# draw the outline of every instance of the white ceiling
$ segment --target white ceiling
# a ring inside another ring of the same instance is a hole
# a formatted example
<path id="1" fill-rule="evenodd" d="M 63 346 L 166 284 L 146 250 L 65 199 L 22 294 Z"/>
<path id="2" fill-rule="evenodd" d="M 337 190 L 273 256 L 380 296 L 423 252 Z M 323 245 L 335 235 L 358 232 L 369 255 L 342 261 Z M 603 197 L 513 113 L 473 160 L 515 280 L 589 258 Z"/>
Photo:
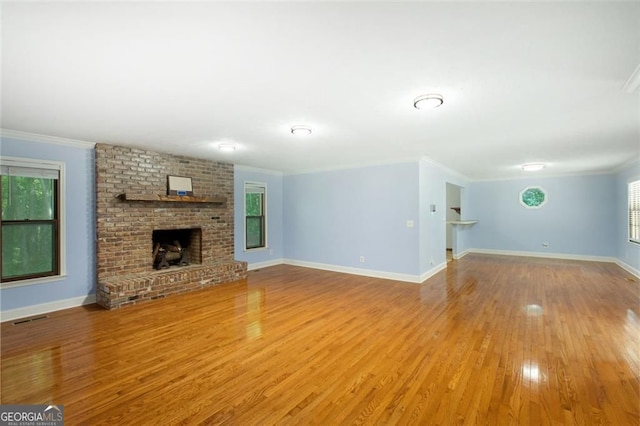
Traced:
<path id="1" fill-rule="evenodd" d="M 539 160 L 548 164 L 542 175 L 611 171 L 640 156 L 640 94 L 620 90 L 640 62 L 640 2 L 503 2 L 481 3 L 435 2 L 151 2 L 133 3 L 105 2 L 2 2 L 2 128 L 94 142 L 103 142 L 220 160 L 289 173 L 415 159 L 425 156 L 472 179 L 507 178 L 525 175 L 518 165 Z M 444 106 L 427 112 L 413 109 L 413 98 L 432 91 L 444 95 Z M 307 123 L 314 129 L 310 137 L 293 137 L 290 126 Z M 225 155 L 214 146 L 223 140 L 237 144 L 237 151 Z"/>

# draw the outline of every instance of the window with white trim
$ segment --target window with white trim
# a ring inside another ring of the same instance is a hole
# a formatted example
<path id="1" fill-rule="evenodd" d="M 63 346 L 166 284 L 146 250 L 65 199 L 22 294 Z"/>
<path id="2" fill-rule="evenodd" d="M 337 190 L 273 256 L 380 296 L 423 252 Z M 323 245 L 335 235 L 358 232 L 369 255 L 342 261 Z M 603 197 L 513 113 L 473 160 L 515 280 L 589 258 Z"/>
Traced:
<path id="1" fill-rule="evenodd" d="M 548 196 L 546 191 L 542 188 L 537 186 L 530 186 L 521 191 L 519 195 L 520 204 L 524 207 L 534 209 L 539 208 L 546 204 L 548 200 Z"/>
<path id="2" fill-rule="evenodd" d="M 267 223 L 266 208 L 266 184 L 262 183 L 245 182 L 244 186 L 245 204 L 245 250 L 259 249 L 267 247 L 266 225 Z"/>
<path id="3" fill-rule="evenodd" d="M 0 267 L 1 283 L 15 282 L 62 275 L 62 240 L 63 230 L 62 211 L 64 165 L 61 163 L 3 157 L 0 161 L 0 196 L 1 200 L 0 233 L 2 259 Z"/>
<path id="4" fill-rule="evenodd" d="M 628 183 L 628 205 L 629 213 L 628 217 L 629 233 L 629 241 L 640 244 L 640 180 Z"/>

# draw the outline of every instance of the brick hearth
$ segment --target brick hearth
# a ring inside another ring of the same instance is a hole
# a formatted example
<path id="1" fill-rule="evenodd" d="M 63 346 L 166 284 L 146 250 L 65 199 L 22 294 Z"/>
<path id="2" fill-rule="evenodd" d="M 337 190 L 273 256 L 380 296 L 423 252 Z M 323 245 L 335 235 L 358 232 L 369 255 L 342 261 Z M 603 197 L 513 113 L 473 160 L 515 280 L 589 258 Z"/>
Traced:
<path id="1" fill-rule="evenodd" d="M 117 308 L 129 304 L 162 298 L 172 294 L 195 290 L 226 282 L 234 281 L 246 278 L 246 267 L 239 262 L 224 262 L 219 264 L 210 266 L 189 266 L 176 269 L 157 271 L 144 274 L 125 275 L 103 280 L 97 295 L 97 303 L 108 309 Z"/>
<path id="2" fill-rule="evenodd" d="M 233 169 L 231 164 L 103 144 L 97 144 L 95 150 L 96 162 L 97 234 L 97 302 L 108 310 L 173 294 L 246 278 L 246 262 L 234 261 Z M 153 269 L 152 236 L 154 229 L 184 229 L 201 228 L 200 263 L 158 271 Z M 194 196 L 211 197 L 218 202 L 191 203 L 185 202 L 148 201 L 150 195 L 166 196 L 167 175 L 191 177 Z M 136 195 L 142 196 L 143 200 L 136 200 Z M 127 194 L 126 199 L 118 195 Z"/>

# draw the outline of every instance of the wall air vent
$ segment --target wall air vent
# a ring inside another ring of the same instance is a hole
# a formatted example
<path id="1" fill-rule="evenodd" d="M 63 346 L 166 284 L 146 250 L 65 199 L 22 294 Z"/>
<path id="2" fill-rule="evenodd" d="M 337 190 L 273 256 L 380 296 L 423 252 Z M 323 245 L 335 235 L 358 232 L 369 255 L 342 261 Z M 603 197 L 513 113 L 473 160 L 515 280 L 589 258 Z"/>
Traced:
<path id="1" fill-rule="evenodd" d="M 24 318 L 13 322 L 12 325 L 20 325 L 37 321 L 49 318 L 49 316 L 47 315 L 42 315 L 44 316 L 40 316 L 28 318 Z"/>

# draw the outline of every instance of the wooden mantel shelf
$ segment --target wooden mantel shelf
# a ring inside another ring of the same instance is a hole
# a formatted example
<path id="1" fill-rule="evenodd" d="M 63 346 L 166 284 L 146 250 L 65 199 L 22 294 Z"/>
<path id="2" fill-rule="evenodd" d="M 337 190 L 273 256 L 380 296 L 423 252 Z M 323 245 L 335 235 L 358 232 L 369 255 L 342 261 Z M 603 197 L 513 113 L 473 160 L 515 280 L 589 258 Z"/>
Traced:
<path id="1" fill-rule="evenodd" d="M 226 197 L 188 196 L 171 195 L 143 194 L 132 194 L 122 193 L 116 197 L 124 201 L 160 202 L 196 203 L 222 204 L 226 203 Z"/>

